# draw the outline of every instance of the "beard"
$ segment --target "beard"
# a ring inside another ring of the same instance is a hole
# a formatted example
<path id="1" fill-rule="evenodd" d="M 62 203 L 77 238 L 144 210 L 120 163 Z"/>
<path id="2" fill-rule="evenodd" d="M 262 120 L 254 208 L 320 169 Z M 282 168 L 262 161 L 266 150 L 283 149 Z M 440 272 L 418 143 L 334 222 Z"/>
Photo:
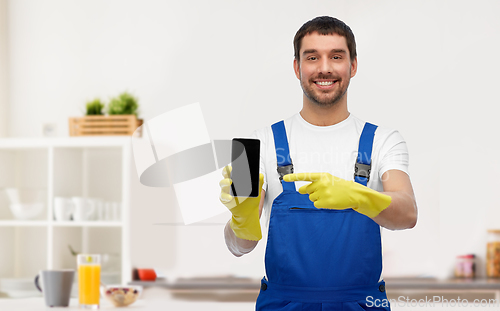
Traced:
<path id="1" fill-rule="evenodd" d="M 302 76 L 300 78 L 300 84 L 304 94 L 312 103 L 320 107 L 328 108 L 333 106 L 337 104 L 344 96 L 346 94 L 349 83 L 349 79 L 344 86 L 343 80 L 339 77 L 327 76 L 321 75 L 313 78 L 308 81 L 303 81 Z M 314 89 L 314 79 L 329 79 L 336 80 L 336 84 L 335 89 L 326 91 L 319 89 Z"/>

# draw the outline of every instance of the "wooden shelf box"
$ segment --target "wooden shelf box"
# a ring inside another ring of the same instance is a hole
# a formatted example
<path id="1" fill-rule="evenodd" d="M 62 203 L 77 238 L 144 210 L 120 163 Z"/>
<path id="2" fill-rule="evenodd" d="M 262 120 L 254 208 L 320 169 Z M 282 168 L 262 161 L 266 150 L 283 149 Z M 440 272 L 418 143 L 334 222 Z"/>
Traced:
<path id="1" fill-rule="evenodd" d="M 113 136 L 124 135 L 129 136 L 133 135 L 137 128 L 141 126 L 144 120 L 137 119 L 135 115 L 115 115 L 107 116 L 97 115 L 95 116 L 73 117 L 69 118 L 69 130 L 70 136 Z M 142 127 L 135 135 L 141 138 L 142 134 Z"/>

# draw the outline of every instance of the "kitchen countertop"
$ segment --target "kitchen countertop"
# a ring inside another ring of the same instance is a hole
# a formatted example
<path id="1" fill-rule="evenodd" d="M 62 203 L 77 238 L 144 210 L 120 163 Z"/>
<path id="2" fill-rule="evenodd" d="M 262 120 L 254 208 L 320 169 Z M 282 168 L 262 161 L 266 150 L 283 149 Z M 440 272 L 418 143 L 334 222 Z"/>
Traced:
<path id="1" fill-rule="evenodd" d="M 255 280 L 250 282 L 244 281 L 241 289 L 233 283 L 230 289 L 223 284 L 221 288 L 213 288 L 214 283 L 210 288 L 210 280 L 201 285 L 185 280 L 176 285 L 164 282 L 160 285 L 156 282 L 139 282 L 145 286 L 143 293 L 139 300 L 130 306 L 122 309 L 145 310 L 176 310 L 189 311 L 193 310 L 216 311 L 248 311 L 255 310 L 255 300 L 258 290 L 259 283 Z M 500 292 L 500 280 L 490 279 L 460 280 L 441 280 L 425 278 L 386 278 L 387 290 L 432 290 L 480 290 Z M 39 296 L 27 298 L 6 298 L 0 299 L 0 310 L 16 311 L 21 310 L 79 310 L 77 298 L 72 298 L 68 308 L 46 308 L 43 297 Z M 392 302 L 392 310 L 413 310 L 417 309 L 428 310 L 456 310 L 457 306 L 452 302 L 448 303 L 434 302 L 419 302 L 415 301 L 406 303 Z M 461 304 L 460 307 L 466 307 L 470 310 L 483 310 L 488 307 L 492 310 L 500 310 L 500 303 L 485 305 L 475 304 L 470 299 L 467 305 Z M 246 294 L 246 301 L 223 300 L 232 294 Z M 102 298 L 100 310 L 110 310 L 115 308 L 111 303 Z M 205 299 L 204 293 L 221 293 L 219 301 L 212 295 L 209 299 Z M 188 293 L 184 297 L 179 293 Z M 431 301 L 432 296 L 428 296 Z"/>
<path id="2" fill-rule="evenodd" d="M 161 310 L 204 311 L 251 311 L 255 310 L 255 302 L 211 302 L 201 301 L 197 302 L 189 301 L 174 300 L 169 297 L 157 297 L 155 298 L 147 298 L 141 299 L 127 307 L 117 309 L 120 310 L 148 310 L 153 311 Z M 36 298 L 13 299 L 0 299 L 0 310 L 17 311 L 21 311 L 28 310 L 32 311 L 65 310 L 80 310 L 77 305 L 77 298 L 72 298 L 69 307 L 58 307 L 52 308 L 46 307 L 42 297 L 34 297 Z M 431 311 L 438 310 L 457 310 L 457 306 L 453 304 L 431 303 L 412 304 L 412 303 L 405 304 L 391 303 L 391 310 L 396 311 L 425 310 Z M 488 309 L 491 310 L 499 310 L 499 305 L 483 305 L 461 304 L 460 307 L 467 308 L 467 310 L 476 311 Z M 118 310 L 106 301 L 102 301 L 100 310 Z"/>
<path id="3" fill-rule="evenodd" d="M 434 278 L 384 278 L 387 290 L 397 290 L 401 289 L 408 290 L 416 289 L 433 290 L 491 290 L 500 291 L 500 279 L 488 279 L 484 278 L 468 279 L 446 279 L 442 280 Z"/>
<path id="4" fill-rule="evenodd" d="M 484 278 L 468 279 L 448 279 L 442 280 L 434 278 L 384 278 L 386 285 L 387 291 L 396 290 L 483 290 L 500 291 L 500 279 L 488 279 Z M 172 290 L 185 290 L 194 289 L 198 290 L 205 289 L 222 289 L 245 290 L 259 290 L 260 286 L 260 280 L 245 278 L 240 278 L 230 277 L 228 278 L 203 278 L 183 279 L 172 282 L 163 281 L 151 282 L 134 281 L 129 283 L 131 285 L 140 285 L 146 288 L 151 287 L 160 287 Z"/>
<path id="5" fill-rule="evenodd" d="M 145 288 L 140 299 L 128 307 L 120 308 L 114 307 L 109 301 L 101 298 L 100 310 L 149 310 L 153 311 L 162 310 L 171 310 L 194 311 L 204 310 L 205 311 L 247 311 L 254 310 L 255 302 L 229 302 L 207 301 L 191 301 L 175 299 L 168 290 L 157 288 Z M 52 308 L 46 307 L 43 297 L 20 298 L 6 298 L 0 299 L 0 310 L 17 311 L 21 311 L 28 310 L 32 311 L 45 310 L 83 310 L 78 308 L 78 298 L 71 298 L 69 307 L 56 307 Z"/>
<path id="6" fill-rule="evenodd" d="M 146 300 L 142 299 L 127 307 L 121 308 L 117 310 L 124 310 L 128 309 L 135 310 L 149 310 L 153 311 L 164 310 L 172 310 L 195 311 L 203 310 L 206 311 L 249 311 L 254 309 L 254 303 L 250 303 L 204 302 L 195 302 L 173 301 L 165 299 L 156 299 Z M 0 310 L 19 311 L 23 311 L 28 310 L 32 311 L 43 310 L 83 310 L 78 307 L 78 302 L 76 298 L 71 299 L 69 307 L 56 307 L 50 308 L 45 306 L 43 298 L 26 298 L 22 299 L 0 299 Z M 103 302 L 100 307 L 100 310 L 108 310 L 117 309 L 111 303 Z"/>

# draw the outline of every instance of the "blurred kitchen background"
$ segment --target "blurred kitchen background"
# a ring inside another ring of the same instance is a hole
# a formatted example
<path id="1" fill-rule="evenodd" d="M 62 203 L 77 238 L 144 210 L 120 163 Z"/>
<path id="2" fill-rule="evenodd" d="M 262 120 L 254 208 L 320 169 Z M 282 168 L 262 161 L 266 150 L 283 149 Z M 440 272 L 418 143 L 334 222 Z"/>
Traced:
<path id="1" fill-rule="evenodd" d="M 351 81 L 349 93 L 349 110 L 361 119 L 399 130 L 407 142 L 410 154 L 410 171 L 419 209 L 419 220 L 415 229 L 403 231 L 383 230 L 384 277 L 433 277 L 444 279 L 453 277 L 458 255 L 475 254 L 477 277 L 486 277 L 487 229 L 500 229 L 500 206 L 498 200 L 500 164 L 494 157 L 500 153 L 498 141 L 498 73 L 500 69 L 500 1 L 267 1 L 53 0 L 0 0 L 0 188 L 42 188 L 52 197 L 43 199 L 53 205 L 55 197 L 94 196 L 104 205 L 118 204 L 117 216 L 94 216 L 93 223 L 57 225 L 45 210 L 35 226 L 15 218 L 9 207 L 9 197 L 5 192 L 0 199 L 0 279 L 30 278 L 44 267 L 70 267 L 74 263 L 68 244 L 76 251 L 93 251 L 111 256 L 110 277 L 121 281 L 131 279 L 131 268 L 156 268 L 168 280 L 193 277 L 237 276 L 258 279 L 264 275 L 265 238 L 251 254 L 236 259 L 225 247 L 222 228 L 230 215 L 224 214 L 197 224 L 184 227 L 173 188 L 146 188 L 139 183 L 126 137 L 73 143 L 68 133 L 68 117 L 84 116 L 86 102 L 97 97 L 106 100 L 126 90 L 139 98 L 141 119 L 148 120 L 165 112 L 199 101 L 211 139 L 227 139 L 242 136 L 298 112 L 302 104 L 302 91 L 293 72 L 293 35 L 304 22 L 319 15 L 335 16 L 347 23 L 357 37 L 358 73 Z M 61 139 L 50 148 L 47 139 Z"/>

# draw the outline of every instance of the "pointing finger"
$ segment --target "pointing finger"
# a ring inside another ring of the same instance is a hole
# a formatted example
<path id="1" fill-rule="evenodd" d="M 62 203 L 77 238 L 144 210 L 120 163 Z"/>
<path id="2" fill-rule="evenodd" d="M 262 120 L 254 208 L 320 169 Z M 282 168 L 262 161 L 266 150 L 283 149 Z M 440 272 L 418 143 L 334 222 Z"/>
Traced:
<path id="1" fill-rule="evenodd" d="M 292 174 L 288 174 L 283 177 L 283 180 L 287 182 L 298 181 L 315 181 L 320 179 L 323 174 L 324 173 L 296 173 Z"/>

